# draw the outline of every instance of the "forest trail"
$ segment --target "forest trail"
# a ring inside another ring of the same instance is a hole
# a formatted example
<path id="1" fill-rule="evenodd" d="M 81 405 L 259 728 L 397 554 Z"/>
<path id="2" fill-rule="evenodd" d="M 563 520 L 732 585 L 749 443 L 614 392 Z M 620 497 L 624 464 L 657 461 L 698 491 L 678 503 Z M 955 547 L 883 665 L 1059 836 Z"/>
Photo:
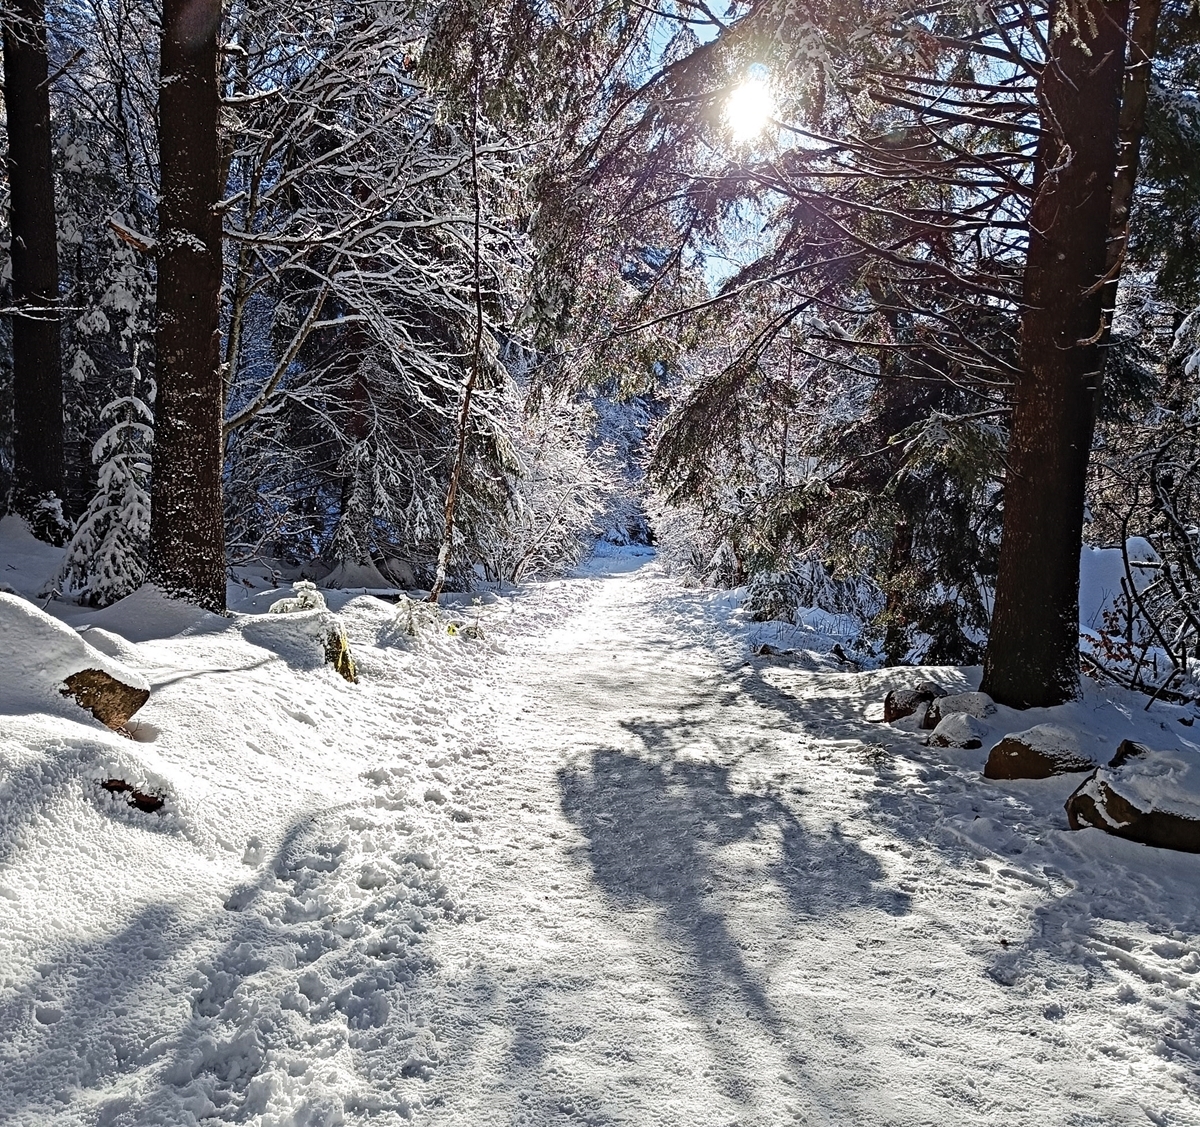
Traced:
<path id="1" fill-rule="evenodd" d="M 154 688 L 129 740 L 73 713 L 55 691 L 33 711 L 0 680 L 0 1126 L 53 1127 L 346 1127 L 570 1127 L 771 1127 L 796 1123 L 837 1127 L 1124 1127 L 1200 1125 L 1200 859 L 1067 828 L 1062 806 L 1075 778 L 994 784 L 979 775 L 987 751 L 925 748 L 921 733 L 867 722 L 866 710 L 913 670 L 839 671 L 819 649 L 831 639 L 796 628 L 791 656 L 750 657 L 750 643 L 766 629 L 746 624 L 735 593 L 681 587 L 647 553 L 594 557 L 576 576 L 431 608 L 329 591 L 351 640 L 361 678 L 352 686 L 324 665 L 311 616 L 264 613 L 281 595 L 269 582 L 245 593 L 242 611 L 226 619 L 202 614 L 146 590 L 103 611 L 62 608 L 92 644 L 141 671 Z M 165 796 L 164 814 L 146 817 L 97 784 L 115 776 Z M 972 684 L 971 670 L 922 669 L 951 690 Z"/>
<path id="2" fill-rule="evenodd" d="M 1163 975 L 1131 954 L 1125 967 L 1138 989 L 1082 948 L 1151 952 L 1146 935 L 1104 919 L 1120 936 L 1094 941 L 1092 889 L 1049 865 L 1033 812 L 1020 797 L 978 781 L 978 762 L 946 764 L 915 744 L 890 749 L 862 718 L 864 699 L 897 674 L 838 675 L 745 661 L 745 645 L 711 609 L 712 600 L 674 585 L 651 563 L 623 557 L 607 572 L 545 586 L 530 598 L 552 601 L 562 621 L 518 638 L 496 678 L 498 734 L 478 775 L 459 795 L 480 818 L 477 847 L 446 875 L 478 917 L 434 932 L 437 969 L 418 988 L 442 1052 L 421 1100 L 430 1124 L 764 1125 L 769 1124 L 1127 1124 L 1195 1122 L 1194 1028 L 1167 1050 L 1195 975 L 1162 992 Z M 1066 780 L 1053 780 L 1045 804 L 1061 803 Z M 1140 919 L 1135 888 L 1125 914 Z"/>

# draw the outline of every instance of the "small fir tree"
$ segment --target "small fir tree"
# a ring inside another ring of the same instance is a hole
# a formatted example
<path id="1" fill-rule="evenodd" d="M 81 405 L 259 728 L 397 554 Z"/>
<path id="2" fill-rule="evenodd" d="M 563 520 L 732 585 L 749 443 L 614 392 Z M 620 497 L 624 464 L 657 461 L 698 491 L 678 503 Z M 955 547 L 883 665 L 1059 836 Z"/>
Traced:
<path id="1" fill-rule="evenodd" d="M 106 606 L 133 592 L 145 579 L 150 520 L 151 449 L 153 444 L 153 413 L 145 401 L 136 394 L 141 380 L 135 351 L 130 394 L 113 400 L 102 409 L 101 418 L 110 425 L 93 447 L 92 460 L 99 467 L 97 491 L 81 519 L 67 548 L 59 578 L 62 594 L 91 606 Z"/>

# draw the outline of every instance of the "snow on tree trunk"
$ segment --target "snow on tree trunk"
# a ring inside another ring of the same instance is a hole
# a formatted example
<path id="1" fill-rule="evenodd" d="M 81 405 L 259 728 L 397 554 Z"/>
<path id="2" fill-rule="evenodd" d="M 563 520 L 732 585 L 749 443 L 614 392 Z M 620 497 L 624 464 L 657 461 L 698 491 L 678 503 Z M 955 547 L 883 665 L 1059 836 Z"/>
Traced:
<path id="1" fill-rule="evenodd" d="M 1103 334 L 1102 291 L 1116 165 L 1129 0 L 1089 0 L 1069 9 L 1059 3 L 1052 11 L 1053 35 L 1039 90 L 1043 128 L 1036 168 L 1036 193 L 1029 220 L 1030 242 L 1025 274 L 1020 356 L 1004 498 L 1004 522 L 994 610 L 982 688 L 999 702 L 1016 707 L 1045 707 L 1076 697 L 1079 685 L 1078 628 L 1079 558 L 1086 474 L 1094 424 L 1094 401 L 1103 360 L 1099 343 Z"/>
<path id="2" fill-rule="evenodd" d="M 51 148 L 48 66 L 43 0 L 15 0 L 16 18 L 5 20 L 3 33 L 4 85 L 8 134 L 8 169 L 11 198 L 12 296 L 16 310 L 13 326 L 14 479 L 17 510 L 29 517 L 36 535 L 60 542 L 61 520 L 45 519 L 55 508 L 44 505 L 50 495 L 63 496 L 63 412 L 57 236 Z"/>
<path id="3" fill-rule="evenodd" d="M 163 8 L 158 130 L 161 176 L 158 224 L 158 288 L 156 441 L 150 555 L 150 578 L 171 595 L 219 612 L 225 609 L 225 560 L 221 478 L 223 393 L 219 351 L 219 300 L 222 277 L 221 221 L 215 206 L 220 198 L 218 135 L 217 39 L 221 18 L 220 0 L 165 0 Z"/>

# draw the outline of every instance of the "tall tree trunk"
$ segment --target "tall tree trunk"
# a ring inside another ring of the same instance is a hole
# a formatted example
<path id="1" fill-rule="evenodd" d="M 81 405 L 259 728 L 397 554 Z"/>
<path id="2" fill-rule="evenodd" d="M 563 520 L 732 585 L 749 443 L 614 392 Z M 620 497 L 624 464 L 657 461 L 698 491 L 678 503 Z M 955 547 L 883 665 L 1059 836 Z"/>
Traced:
<path id="1" fill-rule="evenodd" d="M 4 24 L 3 49 L 8 131 L 8 167 L 11 195 L 13 327 L 14 481 L 16 509 L 29 517 L 38 501 L 50 495 L 63 496 L 63 409 L 57 233 L 51 148 L 48 67 L 43 0 L 14 0 L 18 19 Z"/>
<path id="2" fill-rule="evenodd" d="M 160 199 L 158 217 L 158 317 L 156 339 L 158 381 L 149 577 L 168 593 L 220 612 L 225 608 L 225 560 L 221 478 L 223 393 L 220 366 L 219 304 L 222 275 L 221 223 L 216 207 L 220 197 L 217 66 L 221 0 L 163 0 L 158 133 L 160 157 Z"/>
<path id="3" fill-rule="evenodd" d="M 1103 361 L 1103 290 L 1114 179 L 1116 175 L 1129 0 L 1082 0 L 1073 9 L 1075 27 L 1061 27 L 1057 3 L 1050 22 L 1055 29 L 1039 89 L 1043 133 L 1037 154 L 1036 193 L 1029 220 L 1030 238 L 1024 285 L 1020 348 L 1021 374 L 1017 383 L 1004 498 L 1004 520 L 994 609 L 982 687 L 998 701 L 1016 707 L 1051 706 L 1079 695 L 1078 627 L 1079 562 L 1086 474 L 1094 427 L 1094 403 Z"/>

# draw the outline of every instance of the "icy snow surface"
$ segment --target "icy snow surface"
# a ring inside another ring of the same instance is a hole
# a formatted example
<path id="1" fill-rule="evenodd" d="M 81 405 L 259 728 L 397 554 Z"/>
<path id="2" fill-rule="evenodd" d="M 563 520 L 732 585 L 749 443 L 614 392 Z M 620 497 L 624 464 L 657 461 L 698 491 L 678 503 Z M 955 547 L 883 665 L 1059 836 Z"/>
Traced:
<path id="1" fill-rule="evenodd" d="M 345 624 L 362 680 L 349 685 L 263 613 L 280 591 L 249 591 L 229 620 L 169 605 L 150 590 L 105 611 L 50 607 L 148 678 L 154 690 L 132 741 L 104 730 L 87 715 L 0 714 L 0 1122 L 7 1124 L 253 1124 L 608 1125 L 1099 1125 L 1200 1123 L 1200 858 L 1148 849 L 1092 831 L 1069 833 L 1061 805 L 1079 777 L 995 784 L 979 776 L 989 744 L 976 751 L 922 747 L 924 734 L 866 721 L 866 706 L 926 675 L 956 692 L 976 687 L 970 670 L 829 672 L 815 634 L 798 658 L 753 658 L 735 598 L 679 588 L 646 556 L 599 557 L 578 577 L 454 607 L 410 636 L 407 611 L 368 595 L 326 594 Z M 1085 747 L 1130 736 L 1187 751 L 1169 708 L 1166 732 L 1132 699 L 1095 693 L 1065 710 L 988 716 L 992 737 L 1037 721 L 1069 726 Z M 142 815 L 97 788 L 100 768 L 149 776 L 169 793 L 164 815 Z M 479 623 L 478 640 L 446 626 Z"/>

